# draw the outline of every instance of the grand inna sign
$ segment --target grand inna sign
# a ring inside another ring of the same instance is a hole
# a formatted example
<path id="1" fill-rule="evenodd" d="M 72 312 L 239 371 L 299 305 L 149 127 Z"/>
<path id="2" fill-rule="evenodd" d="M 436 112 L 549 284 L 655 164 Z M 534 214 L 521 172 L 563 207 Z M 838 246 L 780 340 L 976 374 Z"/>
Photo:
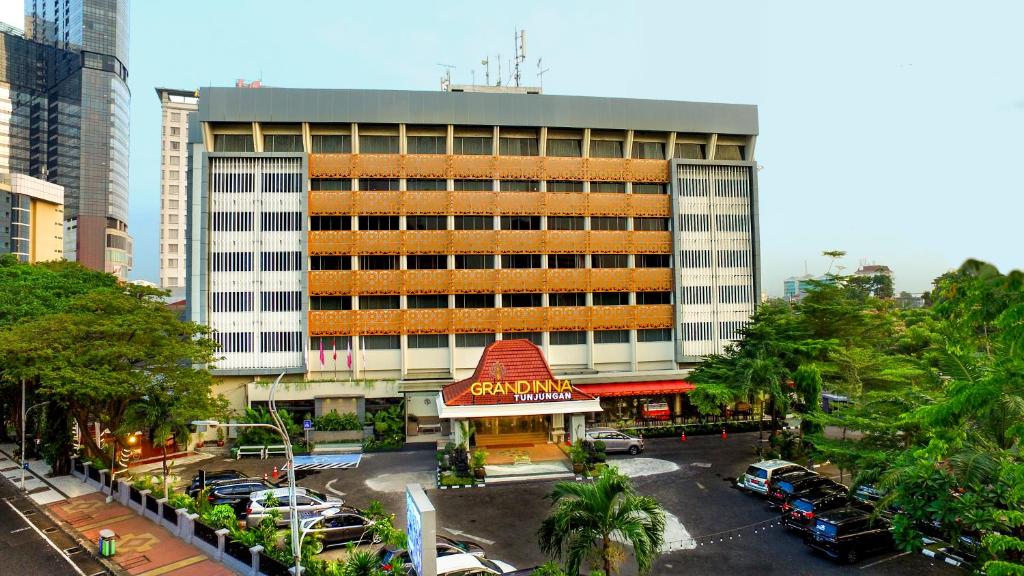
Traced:
<path id="1" fill-rule="evenodd" d="M 538 402 L 572 400 L 572 387 L 569 380 L 560 380 L 544 379 L 546 380 L 484 381 L 477 381 L 470 384 L 469 391 L 474 396 L 512 396 L 514 402 Z"/>

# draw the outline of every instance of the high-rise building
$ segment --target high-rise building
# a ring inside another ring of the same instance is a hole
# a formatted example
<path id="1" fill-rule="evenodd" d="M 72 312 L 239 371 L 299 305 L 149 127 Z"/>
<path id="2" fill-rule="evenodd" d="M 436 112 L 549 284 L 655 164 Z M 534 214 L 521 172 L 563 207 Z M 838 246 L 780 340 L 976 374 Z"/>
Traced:
<path id="1" fill-rule="evenodd" d="M 599 395 L 602 419 L 625 418 L 651 404 L 678 418 L 691 386 L 682 379 L 704 356 L 722 351 L 752 314 L 760 289 L 754 145 L 758 127 L 756 106 L 504 93 L 212 88 L 201 90 L 198 112 L 189 124 L 188 317 L 214 329 L 221 359 L 213 366 L 224 391 L 239 407 L 267 400 L 268 390 L 256 380 L 286 372 L 307 383 L 276 395 L 298 412 L 320 413 L 324 400 L 343 397 L 369 403 L 404 396 L 410 413 L 427 418 L 503 416 L 529 419 L 487 426 L 559 429 L 564 415 Z M 537 349 L 545 360 L 527 372 L 538 382 L 501 382 L 522 373 L 516 359 Z M 485 355 L 494 341 L 526 339 L 537 346 L 500 347 Z M 457 393 L 439 393 L 454 380 L 488 377 L 479 387 L 463 380 Z M 498 391 L 504 396 L 490 403 L 477 397 Z"/>
<path id="2" fill-rule="evenodd" d="M 9 152 L 0 157 L 0 165 L 63 186 L 65 202 L 64 257 L 124 277 L 131 267 L 132 244 L 128 231 L 128 149 L 130 94 L 127 87 L 128 45 L 128 0 L 25 0 L 26 28 L 23 34 L 9 27 L 1 30 L 0 98 L 11 100 L 10 123 L 1 127 L 11 140 Z"/>
<path id="3" fill-rule="evenodd" d="M 63 191 L 60 186 L 21 174 L 0 173 L 0 254 L 12 253 L 25 263 L 59 260 L 63 258 Z"/>
<path id="4" fill-rule="evenodd" d="M 160 287 L 171 291 L 173 297 L 180 297 L 184 295 L 185 275 L 185 229 L 187 218 L 187 209 L 186 191 L 188 116 L 198 108 L 198 95 L 196 91 L 156 88 L 156 92 L 161 102 L 162 112 L 161 147 L 161 174 Z"/>

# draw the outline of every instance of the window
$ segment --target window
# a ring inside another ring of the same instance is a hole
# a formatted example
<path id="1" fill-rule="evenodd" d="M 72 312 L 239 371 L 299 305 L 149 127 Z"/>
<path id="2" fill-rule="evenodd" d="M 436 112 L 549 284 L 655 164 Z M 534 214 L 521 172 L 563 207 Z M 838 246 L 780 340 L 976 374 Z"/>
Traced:
<path id="1" fill-rule="evenodd" d="M 636 292 L 636 305 L 652 305 L 671 304 L 671 293 L 667 291 L 661 291 L 657 292 Z"/>
<path id="2" fill-rule="evenodd" d="M 454 216 L 454 230 L 492 230 L 494 227 L 494 220 L 492 216 Z"/>
<path id="3" fill-rule="evenodd" d="M 591 268 L 628 268 L 628 255 L 620 254 L 593 254 L 591 257 Z"/>
<path id="4" fill-rule="evenodd" d="M 211 254 L 211 267 L 213 272 L 225 272 L 252 271 L 253 261 L 253 254 L 250 252 L 215 252 Z"/>
<path id="5" fill-rule="evenodd" d="M 280 173 L 268 172 L 264 172 L 262 176 L 262 192 L 267 193 L 296 193 L 303 192 L 302 181 L 302 174 L 289 172 Z"/>
<path id="6" fill-rule="evenodd" d="M 400 337 L 397 335 L 380 335 L 378 336 L 362 336 L 360 339 L 363 349 L 368 350 L 396 350 L 400 349 Z"/>
<path id="7" fill-rule="evenodd" d="M 541 230 L 541 216 L 501 216 L 501 230 Z"/>
<path id="8" fill-rule="evenodd" d="M 477 333 L 467 333 L 463 334 L 456 334 L 456 347 L 484 347 L 494 342 L 495 340 L 495 334 Z"/>
<path id="9" fill-rule="evenodd" d="M 529 268 L 533 269 L 542 267 L 541 263 L 542 259 L 540 254 L 507 254 L 501 256 L 501 265 L 503 269 L 524 269 Z"/>
<path id="10" fill-rule="evenodd" d="M 679 142 L 675 144 L 674 158 L 683 159 L 696 159 L 701 160 L 705 159 L 705 145 L 700 143 L 685 143 Z"/>
<path id="11" fill-rule="evenodd" d="M 680 195 L 684 197 L 704 197 L 708 196 L 710 184 L 708 180 L 700 178 L 680 178 Z"/>
<path id="12" fill-rule="evenodd" d="M 302 212 L 263 212 L 261 216 L 262 224 L 262 231 L 302 231 Z"/>
<path id="13" fill-rule="evenodd" d="M 583 192 L 583 182 L 577 181 L 548 181 L 547 186 L 547 191 L 552 192 Z"/>
<path id="14" fill-rule="evenodd" d="M 681 296 L 682 304 L 711 304 L 712 286 L 681 286 Z"/>
<path id="15" fill-rule="evenodd" d="M 232 312 L 253 311 L 253 294 L 250 292 L 214 292 L 212 295 L 212 302 L 213 312 Z"/>
<path id="16" fill-rule="evenodd" d="M 312 191 L 350 191 L 352 188 L 352 183 L 351 179 L 327 179 L 315 178 L 310 181 Z"/>
<path id="17" fill-rule="evenodd" d="M 745 214 L 716 214 L 716 229 L 720 231 L 741 232 L 749 231 L 750 227 L 750 223 L 749 216 Z"/>
<path id="18" fill-rule="evenodd" d="M 261 270 L 266 271 L 286 271 L 301 270 L 302 252 L 294 251 L 296 252 L 261 252 Z"/>
<path id="19" fill-rule="evenodd" d="M 318 351 L 322 348 L 325 352 L 325 357 L 328 351 L 338 350 L 340 358 L 344 359 L 345 352 L 350 346 L 350 336 L 310 336 L 309 351 Z"/>
<path id="20" fill-rule="evenodd" d="M 261 332 L 261 352 L 297 352 L 302 351 L 302 332 Z"/>
<path id="21" fill-rule="evenodd" d="M 746 250 L 719 250 L 717 253 L 717 262 L 719 267 L 750 267 L 750 252 Z"/>
<path id="22" fill-rule="evenodd" d="M 652 159 L 665 160 L 665 144 L 660 142 L 633 141 L 632 159 Z"/>
<path id="23" fill-rule="evenodd" d="M 166 247 L 168 248 L 168 253 L 173 254 L 177 254 L 178 252 L 178 244 L 170 244 Z"/>
<path id="24" fill-rule="evenodd" d="M 591 217 L 591 230 L 627 230 L 628 224 L 628 219 L 624 217 Z"/>
<path id="25" fill-rule="evenodd" d="M 351 230 L 351 216 L 319 216 L 315 215 L 310 217 L 310 230 L 315 231 L 330 231 Z"/>
<path id="26" fill-rule="evenodd" d="M 556 139 L 548 138 L 546 146 L 546 152 L 547 156 L 565 157 L 582 157 L 582 141 L 578 139 Z"/>
<path id="27" fill-rule="evenodd" d="M 490 294 L 455 294 L 455 308 L 494 308 L 494 295 Z"/>
<path id="28" fill-rule="evenodd" d="M 744 154 L 744 146 L 731 144 L 718 144 L 716 147 L 715 160 L 742 161 Z"/>
<path id="29" fill-rule="evenodd" d="M 351 270 L 352 266 L 350 256 L 330 255 L 324 256 L 310 256 L 310 270 Z"/>
<path id="30" fill-rule="evenodd" d="M 525 339 L 538 346 L 542 345 L 542 332 L 516 332 L 514 333 L 505 333 L 501 336 L 503 340 L 508 340 Z"/>
<path id="31" fill-rule="evenodd" d="M 168 209 L 174 210 L 179 209 L 179 201 L 177 200 L 168 200 L 167 205 Z"/>
<path id="32" fill-rule="evenodd" d="M 750 190 L 749 182 L 745 176 L 739 177 L 724 177 L 716 180 L 715 191 L 715 196 L 720 197 L 740 197 L 745 198 L 749 196 Z"/>
<path id="33" fill-rule="evenodd" d="M 680 217 L 680 230 L 688 232 L 708 232 L 710 229 L 710 214 L 682 214 Z"/>
<path id="34" fill-rule="evenodd" d="M 719 335 L 721 339 L 730 340 L 737 340 L 741 338 L 740 330 L 744 327 L 745 323 L 744 321 L 725 321 L 719 323 Z"/>
<path id="35" fill-rule="evenodd" d="M 621 182 L 592 182 L 591 184 L 590 191 L 594 193 L 625 193 L 625 183 Z"/>
<path id="36" fill-rule="evenodd" d="M 400 182 L 399 179 L 382 179 L 366 178 L 359 180 L 359 186 L 361 191 L 398 191 Z"/>
<path id="37" fill-rule="evenodd" d="M 635 194 L 666 194 L 667 192 L 664 184 L 650 183 L 633 183 L 632 188 L 632 192 Z"/>
<path id="38" fill-rule="evenodd" d="M 751 300 L 751 294 L 750 287 L 745 285 L 725 285 L 718 288 L 719 294 L 719 302 L 728 304 L 749 303 Z"/>
<path id="39" fill-rule="evenodd" d="M 254 152 L 254 146 L 251 134 L 215 134 L 214 139 L 214 150 L 217 152 Z"/>
<path id="40" fill-rule="evenodd" d="M 637 329 L 637 342 L 655 342 L 672 341 L 672 333 L 670 328 L 663 328 L 659 329 Z"/>
<path id="41" fill-rule="evenodd" d="M 360 296 L 358 304 L 360 310 L 398 309 L 399 309 L 399 296 L 394 295 L 388 296 Z"/>
<path id="42" fill-rule="evenodd" d="M 447 216 L 432 215 L 428 216 L 406 216 L 407 230 L 445 230 L 447 227 Z"/>
<path id="43" fill-rule="evenodd" d="M 352 310 L 352 298 L 349 296 L 310 296 L 310 310 Z"/>
<path id="44" fill-rule="evenodd" d="M 587 332 L 583 331 L 560 331 L 556 332 L 551 332 L 549 337 L 551 345 L 583 345 L 587 344 Z"/>
<path id="45" fill-rule="evenodd" d="M 263 148 L 264 152 L 303 152 L 302 135 L 278 134 L 265 134 Z"/>
<path id="46" fill-rule="evenodd" d="M 586 293 L 553 293 L 549 295 L 549 306 L 557 307 L 564 306 L 586 306 Z"/>
<path id="47" fill-rule="evenodd" d="M 548 230 L 585 230 L 585 218 L 580 216 L 549 216 L 547 220 Z"/>
<path id="48" fill-rule="evenodd" d="M 540 307 L 542 298 L 540 293 L 520 293 L 518 294 L 502 294 L 501 297 L 503 307 Z"/>
<path id="49" fill-rule="evenodd" d="M 540 181 L 512 180 L 501 180 L 499 184 L 500 191 L 509 191 L 532 192 L 540 191 Z"/>
<path id="50" fill-rule="evenodd" d="M 180 192 L 180 188 L 178 184 L 168 185 L 168 191 L 169 195 L 173 196 L 177 196 Z"/>
<path id="51" fill-rule="evenodd" d="M 680 254 L 680 268 L 707 268 L 711 266 L 711 250 L 683 250 Z"/>
<path id="52" fill-rule="evenodd" d="M 407 308 L 411 309 L 432 308 L 448 308 L 448 295 L 411 295 L 407 297 Z"/>
<path id="53" fill-rule="evenodd" d="M 173 136 L 180 136 L 180 127 L 174 126 L 173 125 L 170 129 L 170 135 Z"/>
<path id="54" fill-rule="evenodd" d="M 629 330 L 598 330 L 594 332 L 594 340 L 595 344 L 629 343 Z"/>
<path id="55" fill-rule="evenodd" d="M 493 191 L 493 180 L 466 180 L 454 180 L 453 187 L 455 191 Z"/>
<path id="56" fill-rule="evenodd" d="M 682 324 L 683 339 L 689 341 L 705 341 L 712 340 L 712 322 L 688 322 Z"/>
<path id="57" fill-rule="evenodd" d="M 352 149 L 350 135 L 311 135 L 312 153 L 351 153 Z"/>
<path id="58" fill-rule="evenodd" d="M 253 174 L 245 173 L 232 173 L 214 173 L 212 176 L 212 187 L 214 192 L 233 193 L 251 193 L 255 191 L 255 178 Z M 170 171 L 170 179 L 178 179 L 178 171 Z"/>
<path id="59" fill-rule="evenodd" d="M 168 160 L 169 165 L 175 166 L 179 166 L 180 164 L 180 157 L 175 155 L 173 156 L 168 156 L 167 160 Z"/>
<path id="60" fill-rule="evenodd" d="M 455 136 L 453 143 L 453 154 L 460 155 L 493 155 L 492 136 L 469 137 L 465 136 Z"/>
<path id="61" fill-rule="evenodd" d="M 638 231 L 668 231 L 670 219 L 664 218 L 634 218 L 634 229 Z"/>
<path id="62" fill-rule="evenodd" d="M 671 267 L 670 259 L 670 255 L 666 254 L 640 254 L 634 256 L 634 267 L 639 268 L 667 268 Z"/>
<path id="63" fill-rule="evenodd" d="M 407 152 L 410 154 L 446 154 L 446 136 L 417 136 L 411 135 L 407 137 Z"/>
<path id="64" fill-rule="evenodd" d="M 447 181 L 443 179 L 408 179 L 406 182 L 406 190 L 413 191 L 446 191 Z"/>
<path id="65" fill-rule="evenodd" d="M 302 311 L 301 300 L 302 293 L 299 291 L 276 291 L 272 292 L 261 292 L 261 310 L 267 312 L 298 311 Z"/>
<path id="66" fill-rule="evenodd" d="M 537 138 L 533 137 L 499 137 L 499 154 L 503 156 L 537 156 L 539 153 L 539 146 Z"/>
<path id="67" fill-rule="evenodd" d="M 180 149 L 180 142 L 176 141 L 170 141 L 169 144 L 169 149 L 173 151 L 181 150 Z"/>
<path id="68" fill-rule="evenodd" d="M 590 156 L 597 158 L 623 158 L 623 142 L 618 140 L 598 140 L 592 139 L 590 143 Z"/>
<path id="69" fill-rule="evenodd" d="M 213 212 L 211 215 L 212 227 L 213 231 L 225 232 L 246 231 L 252 231 L 253 225 L 253 212 Z"/>
<path id="70" fill-rule="evenodd" d="M 359 230 L 399 230 L 399 216 L 358 216 Z"/>
<path id="71" fill-rule="evenodd" d="M 629 292 L 613 292 L 603 293 L 597 292 L 593 294 L 593 306 L 612 306 L 629 305 Z"/>
<path id="72" fill-rule="evenodd" d="M 414 270 L 434 270 L 447 268 L 447 255 L 407 255 L 407 269 Z"/>
<path id="73" fill-rule="evenodd" d="M 586 254 L 553 254 L 548 256 L 548 268 L 554 268 L 558 269 L 567 268 L 586 268 Z"/>
<path id="74" fill-rule="evenodd" d="M 399 154 L 399 143 L 397 135 L 367 135 L 359 134 L 359 152 L 362 154 Z"/>
<path id="75" fill-rule="evenodd" d="M 494 269 L 494 255 L 478 255 L 472 254 L 470 255 L 455 255 L 455 269 Z"/>
<path id="76" fill-rule="evenodd" d="M 399 255 L 361 255 L 359 258 L 359 268 L 362 270 L 399 270 Z"/>
<path id="77" fill-rule="evenodd" d="M 219 344 L 221 352 L 228 353 L 248 353 L 253 351 L 253 334 L 244 332 L 235 332 L 219 333 L 214 333 L 214 340 Z"/>
<path id="78" fill-rule="evenodd" d="M 419 349 L 426 348 L 447 348 L 449 339 L 447 334 L 408 334 L 407 341 L 408 348 L 415 348 Z"/>
<path id="79" fill-rule="evenodd" d="M 178 263 L 178 259 L 174 258 L 170 258 L 169 260 L 168 258 L 168 267 L 173 268 L 177 267 Z M 21 252 L 24 252 L 25 250 L 26 249 L 22 248 L 17 251 Z"/>

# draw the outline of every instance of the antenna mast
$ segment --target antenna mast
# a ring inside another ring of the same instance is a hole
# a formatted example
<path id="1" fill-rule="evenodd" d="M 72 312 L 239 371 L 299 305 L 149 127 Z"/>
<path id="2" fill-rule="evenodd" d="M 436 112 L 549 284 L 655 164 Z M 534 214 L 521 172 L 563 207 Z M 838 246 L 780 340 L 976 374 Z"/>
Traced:
<path id="1" fill-rule="evenodd" d="M 442 91 L 449 91 L 451 84 L 451 71 L 456 68 L 454 65 L 452 65 L 441 63 L 437 63 L 437 65 L 443 67 L 445 70 L 445 75 L 441 77 L 440 82 Z"/>
<path id="2" fill-rule="evenodd" d="M 521 79 L 520 64 L 526 60 L 526 53 L 525 30 L 519 30 L 514 33 L 515 55 L 513 59 L 514 63 L 514 68 L 513 79 L 516 87 L 519 87 Z"/>
<path id="3" fill-rule="evenodd" d="M 542 58 L 539 58 L 537 62 L 538 73 L 536 74 L 539 79 L 540 88 L 543 88 L 543 76 L 546 72 L 550 71 L 550 68 L 542 68 Z"/>
<path id="4" fill-rule="evenodd" d="M 490 85 L 490 78 L 489 63 L 490 65 L 489 56 L 480 61 L 482 65 L 485 66 L 485 85 Z"/>

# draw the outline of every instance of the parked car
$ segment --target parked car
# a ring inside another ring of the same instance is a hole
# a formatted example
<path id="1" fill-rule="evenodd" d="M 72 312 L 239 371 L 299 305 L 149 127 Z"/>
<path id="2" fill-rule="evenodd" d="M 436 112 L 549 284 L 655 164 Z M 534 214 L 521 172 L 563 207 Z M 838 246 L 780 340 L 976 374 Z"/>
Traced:
<path id="1" fill-rule="evenodd" d="M 764 495 L 768 493 L 768 485 L 773 476 L 798 471 L 807 471 L 803 467 L 788 461 L 776 459 L 762 461 L 752 464 L 737 480 L 737 487 Z"/>
<path id="2" fill-rule="evenodd" d="M 208 491 L 207 498 L 213 506 L 223 504 L 229 505 L 234 509 L 236 516 L 243 517 L 247 514 L 247 508 L 251 494 L 255 492 L 263 491 L 275 488 L 270 482 L 254 478 L 243 478 L 239 479 L 223 480 L 211 485 L 207 484 Z"/>
<path id="3" fill-rule="evenodd" d="M 469 554 L 480 557 L 485 557 L 485 551 L 481 546 L 475 543 L 467 541 L 457 541 L 441 536 L 437 536 L 437 553 L 438 557 L 447 556 L 457 554 Z M 378 553 L 382 566 L 386 571 L 390 571 L 390 567 L 395 558 L 399 558 L 404 562 L 406 566 L 411 566 L 411 560 L 408 550 L 383 548 Z"/>
<path id="4" fill-rule="evenodd" d="M 497 574 L 508 574 L 516 571 L 515 567 L 503 562 L 467 554 L 453 554 L 437 558 L 437 576 L 487 576 Z"/>
<path id="5" fill-rule="evenodd" d="M 280 514 L 276 523 L 280 526 L 288 525 L 290 514 L 288 488 L 275 488 L 251 493 L 246 511 L 246 523 L 249 528 L 256 526 L 274 510 Z M 344 508 L 344 502 L 339 499 L 332 499 L 312 489 L 297 487 L 296 492 L 296 501 L 297 511 L 301 520 L 324 514 L 327 510 Z M 270 506 L 268 501 L 271 495 L 277 500 L 276 505 Z"/>
<path id="6" fill-rule="evenodd" d="M 227 480 L 247 479 L 247 475 L 237 470 L 231 469 L 225 470 L 211 471 L 205 473 L 205 484 L 208 486 Z M 194 498 L 197 493 L 203 489 L 203 473 L 197 473 L 192 479 L 189 487 L 187 491 L 188 495 Z"/>
<path id="7" fill-rule="evenodd" d="M 636 455 L 640 453 L 644 450 L 644 442 L 642 438 L 636 437 L 614 429 L 608 428 L 596 428 L 586 431 L 585 436 L 587 441 L 592 442 L 602 441 L 605 444 L 606 452 L 627 452 L 632 455 Z"/>
<path id="8" fill-rule="evenodd" d="M 793 473 L 774 478 L 769 484 L 769 491 L 768 495 L 769 505 L 773 507 L 780 507 L 793 498 L 817 489 L 833 489 L 839 491 L 849 491 L 846 487 L 824 476 L 812 472 L 806 475 Z"/>
<path id="9" fill-rule="evenodd" d="M 807 533 L 815 524 L 815 516 L 825 511 L 846 507 L 849 503 L 849 497 L 846 492 L 832 490 L 825 488 L 820 488 L 795 498 L 782 505 L 782 523 L 788 528 Z"/>
<path id="10" fill-rule="evenodd" d="M 861 509 L 848 507 L 824 512 L 815 518 L 813 527 L 805 536 L 804 541 L 807 546 L 820 551 L 837 560 L 853 563 L 873 552 L 888 550 L 894 547 L 894 542 L 889 521 L 881 517 L 873 518 L 871 514 Z"/>
<path id="11" fill-rule="evenodd" d="M 376 542 L 380 540 L 371 532 L 374 522 L 363 511 L 349 507 L 327 509 L 323 519 L 313 527 L 318 530 L 314 553 L 317 554 L 327 548 L 349 543 Z"/>

